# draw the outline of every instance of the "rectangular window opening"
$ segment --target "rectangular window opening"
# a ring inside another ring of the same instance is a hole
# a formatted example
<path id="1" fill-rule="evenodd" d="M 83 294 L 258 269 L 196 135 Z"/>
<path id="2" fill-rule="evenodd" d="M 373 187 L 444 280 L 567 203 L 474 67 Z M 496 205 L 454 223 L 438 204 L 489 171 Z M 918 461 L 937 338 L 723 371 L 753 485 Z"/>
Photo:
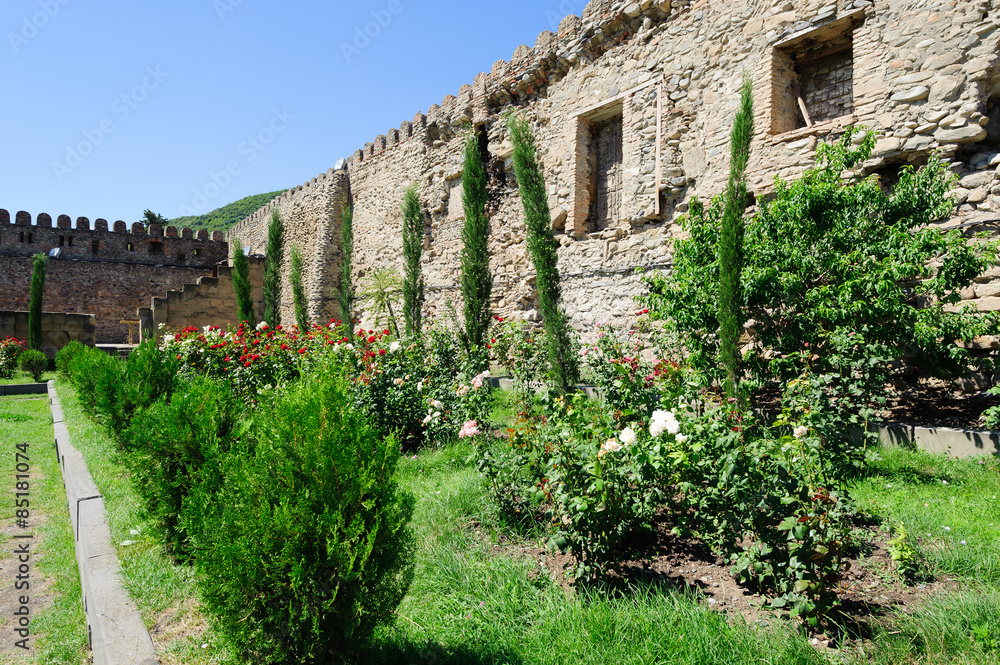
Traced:
<path id="1" fill-rule="evenodd" d="M 855 16 L 847 16 L 820 27 L 815 30 L 775 46 L 772 56 L 772 132 L 777 134 L 809 127 L 853 114 L 855 106 L 853 82 L 854 66 L 853 31 L 859 19 Z"/>
<path id="2" fill-rule="evenodd" d="M 96 256 L 99 252 L 100 243 L 96 240 L 92 241 L 91 242 L 91 253 Z"/>
<path id="3" fill-rule="evenodd" d="M 154 254 L 164 254 L 164 244 L 161 242 L 155 242 L 149 242 L 149 253 Z"/>

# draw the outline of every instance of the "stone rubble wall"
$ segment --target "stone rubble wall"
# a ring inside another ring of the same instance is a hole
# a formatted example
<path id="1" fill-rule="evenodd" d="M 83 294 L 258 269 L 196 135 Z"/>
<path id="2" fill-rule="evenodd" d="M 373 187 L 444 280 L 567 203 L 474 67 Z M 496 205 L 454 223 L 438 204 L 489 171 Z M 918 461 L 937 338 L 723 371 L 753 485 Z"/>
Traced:
<path id="1" fill-rule="evenodd" d="M 186 327 L 220 326 L 224 329 L 239 326 L 239 308 L 233 284 L 231 265 L 221 265 L 216 268 L 215 276 L 199 277 L 196 282 L 184 284 L 182 288 L 167 291 L 165 297 L 153 297 L 149 307 L 139 308 L 136 315 L 140 323 L 140 336 L 142 340 L 158 337 L 162 326 L 164 330 L 176 332 Z M 251 286 L 258 320 L 262 320 L 264 315 L 263 284 L 264 258 L 258 255 L 249 256 Z"/>
<path id="2" fill-rule="evenodd" d="M 136 309 L 148 303 L 150 298 L 212 273 L 215 264 L 228 258 L 228 245 L 221 234 L 151 225 L 148 230 L 139 222 L 129 227 L 119 220 L 109 227 L 107 220 L 99 219 L 92 224 L 86 217 L 78 217 L 74 226 L 70 216 L 60 215 L 54 225 L 51 216 L 39 213 L 34 221 L 28 212 L 17 212 L 12 224 L 9 212 L 0 208 L 0 308 L 7 310 L 27 310 L 29 302 L 33 255 L 59 248 L 59 255 L 48 258 L 43 306 L 46 310 L 68 314 L 83 313 L 96 316 L 96 343 L 127 343 L 129 326 L 120 321 L 135 319 Z"/>
<path id="3" fill-rule="evenodd" d="M 942 227 L 1000 217 L 1000 10 L 990 0 L 852 0 L 770 1 L 764 0 L 639 2 L 592 0 L 580 16 L 567 16 L 556 33 L 543 32 L 533 47 L 519 46 L 509 61 L 501 61 L 437 105 L 371 141 L 347 160 L 346 172 L 355 213 L 355 282 L 384 266 L 402 270 L 400 201 L 406 187 L 415 182 L 428 215 L 423 269 L 428 286 L 427 315 L 441 315 L 449 298 L 460 311 L 458 287 L 462 223 L 461 192 L 462 144 L 469 125 L 487 133 L 491 183 L 490 250 L 495 277 L 494 306 L 498 314 L 537 321 L 533 270 L 526 253 L 523 214 L 511 167 L 511 150 L 502 113 L 513 107 L 533 122 L 559 242 L 564 308 L 580 330 L 600 320 L 629 324 L 638 308 L 633 299 L 644 292 L 639 270 L 670 267 L 672 241 L 680 232 L 677 222 L 695 196 L 705 200 L 723 191 L 729 168 L 729 132 L 744 71 L 753 80 L 756 124 L 748 177 L 750 190 L 757 199 L 772 193 L 775 176 L 793 180 L 813 165 L 818 141 L 838 137 L 849 124 L 867 125 L 877 133 L 875 153 L 862 169 L 890 183 L 904 164 L 921 165 L 934 150 L 944 155 L 959 178 L 956 214 Z M 797 129 L 794 83 L 796 57 L 822 49 L 827 42 L 851 45 L 853 113 Z M 592 154 L 593 124 L 621 114 L 623 183 L 620 210 L 610 224 L 596 224 L 587 217 L 593 192 Z M 323 227 L 333 196 L 323 176 L 281 197 L 287 208 L 299 203 L 290 223 L 305 232 Z M 1000 268 L 962 295 L 983 310 L 1000 309 Z M 333 285 L 339 267 L 334 248 L 327 262 L 315 268 Z M 264 225 L 264 210 L 241 223 L 241 234 Z M 337 244 L 334 235 L 320 240 Z"/>
<path id="4" fill-rule="evenodd" d="M 50 359 L 54 359 L 56 354 L 71 341 L 76 341 L 89 346 L 94 346 L 96 342 L 96 316 L 89 314 L 68 314 L 56 312 L 43 312 L 41 321 L 42 335 L 42 345 L 40 350 Z M 26 341 L 29 333 L 28 322 L 29 315 L 27 311 L 0 311 L 0 338 L 11 336 Z"/>
<path id="5" fill-rule="evenodd" d="M 314 320 L 328 320 L 338 315 L 336 302 L 342 256 L 340 251 L 341 213 L 349 198 L 349 181 L 344 169 L 332 169 L 309 182 L 287 191 L 239 223 L 226 234 L 231 243 L 235 239 L 252 253 L 266 254 L 268 229 L 273 210 L 279 210 L 285 222 L 285 245 L 281 268 L 281 321 L 291 325 L 295 320 L 293 295 L 289 281 L 292 245 L 297 247 L 303 256 L 303 282 L 309 306 L 309 317 Z"/>
<path id="6" fill-rule="evenodd" d="M 200 276 L 213 275 L 212 268 L 203 268 L 86 261 L 50 257 L 46 265 L 46 279 L 43 303 L 44 310 L 73 314 L 87 314 L 96 316 L 96 342 L 100 344 L 127 344 L 129 326 L 120 321 L 134 321 L 137 308 L 148 306 L 151 297 L 162 295 L 169 289 L 181 289 L 186 283 L 195 282 Z M 28 310 L 33 261 L 30 257 L 0 257 L 0 308 L 7 310 Z"/>

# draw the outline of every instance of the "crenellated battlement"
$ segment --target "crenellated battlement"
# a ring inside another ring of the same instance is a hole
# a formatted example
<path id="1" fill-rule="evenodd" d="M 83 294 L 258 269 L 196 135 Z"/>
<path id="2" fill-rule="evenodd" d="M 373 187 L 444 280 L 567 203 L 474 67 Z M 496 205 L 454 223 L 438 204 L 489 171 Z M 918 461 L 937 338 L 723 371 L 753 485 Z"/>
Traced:
<path id="1" fill-rule="evenodd" d="M 30 256 L 39 252 L 46 253 L 58 248 L 58 258 L 63 259 L 157 265 L 174 265 L 190 267 L 210 267 L 228 258 L 228 244 L 220 231 L 210 233 L 205 229 L 195 232 L 191 229 L 151 224 L 148 229 L 141 223 L 128 224 L 120 219 L 111 224 L 101 217 L 92 222 L 86 217 L 78 217 L 74 222 L 68 215 L 59 215 L 54 222 L 49 214 L 39 213 L 34 220 L 29 212 L 18 211 L 12 220 L 8 210 L 0 209 L 0 256 Z"/>
<path id="2" fill-rule="evenodd" d="M 557 34 L 547 30 L 538 35 L 533 48 L 522 44 L 516 48 L 509 61 L 501 60 L 494 63 L 490 71 L 477 74 L 472 84 L 463 84 L 456 95 L 449 94 L 438 104 L 432 105 L 426 114 L 418 113 L 412 122 L 405 122 L 356 151 L 348 160 L 351 167 L 356 167 L 414 139 L 430 143 L 452 137 L 467 123 L 482 122 L 498 109 L 510 104 L 521 105 L 536 97 L 550 85 L 564 77 L 574 66 L 591 61 L 620 44 L 646 21 L 659 22 L 690 8 L 690 0 L 662 0 L 638 2 L 631 0 L 591 0 L 584 9 L 582 16 L 568 15 L 560 23 Z"/>

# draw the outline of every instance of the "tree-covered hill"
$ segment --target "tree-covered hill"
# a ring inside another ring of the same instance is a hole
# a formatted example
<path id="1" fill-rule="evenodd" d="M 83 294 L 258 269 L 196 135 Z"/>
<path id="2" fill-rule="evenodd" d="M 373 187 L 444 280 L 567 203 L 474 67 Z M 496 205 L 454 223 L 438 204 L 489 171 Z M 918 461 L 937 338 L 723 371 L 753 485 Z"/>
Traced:
<path id="1" fill-rule="evenodd" d="M 218 230 L 224 232 L 228 231 L 231 227 L 263 206 L 282 193 L 288 190 L 280 190 L 268 193 L 249 196 L 200 216 L 187 216 L 170 219 L 168 223 L 179 228 L 189 227 L 194 230 L 206 229 L 210 232 Z"/>

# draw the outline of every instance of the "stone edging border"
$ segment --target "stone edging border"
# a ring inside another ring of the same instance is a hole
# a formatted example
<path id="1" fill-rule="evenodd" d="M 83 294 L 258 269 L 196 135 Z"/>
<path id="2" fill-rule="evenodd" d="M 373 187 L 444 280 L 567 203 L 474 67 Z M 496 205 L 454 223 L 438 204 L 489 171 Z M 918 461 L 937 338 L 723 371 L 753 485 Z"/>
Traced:
<path id="1" fill-rule="evenodd" d="M 72 446 L 60 402 L 54 387 L 54 382 L 50 381 L 47 387 L 55 434 L 56 452 L 62 472 L 74 535 L 76 556 L 80 575 L 84 607 L 87 620 L 88 638 L 95 665 L 159 665 L 152 640 L 136 606 L 120 582 L 121 568 L 112 542 L 103 499 L 92 478 L 81 453 Z"/>
<path id="2" fill-rule="evenodd" d="M 0 385 L 0 396 L 30 395 L 31 394 L 45 394 L 47 391 L 47 383 L 31 383 L 29 384 L 18 384 Z"/>
<path id="3" fill-rule="evenodd" d="M 923 450 L 932 453 L 945 454 L 953 458 L 965 458 L 984 455 L 1000 456 L 1000 432 L 985 430 L 968 430 L 949 428 L 934 428 L 886 423 L 878 426 L 879 438 L 884 445 L 892 445 Z"/>

